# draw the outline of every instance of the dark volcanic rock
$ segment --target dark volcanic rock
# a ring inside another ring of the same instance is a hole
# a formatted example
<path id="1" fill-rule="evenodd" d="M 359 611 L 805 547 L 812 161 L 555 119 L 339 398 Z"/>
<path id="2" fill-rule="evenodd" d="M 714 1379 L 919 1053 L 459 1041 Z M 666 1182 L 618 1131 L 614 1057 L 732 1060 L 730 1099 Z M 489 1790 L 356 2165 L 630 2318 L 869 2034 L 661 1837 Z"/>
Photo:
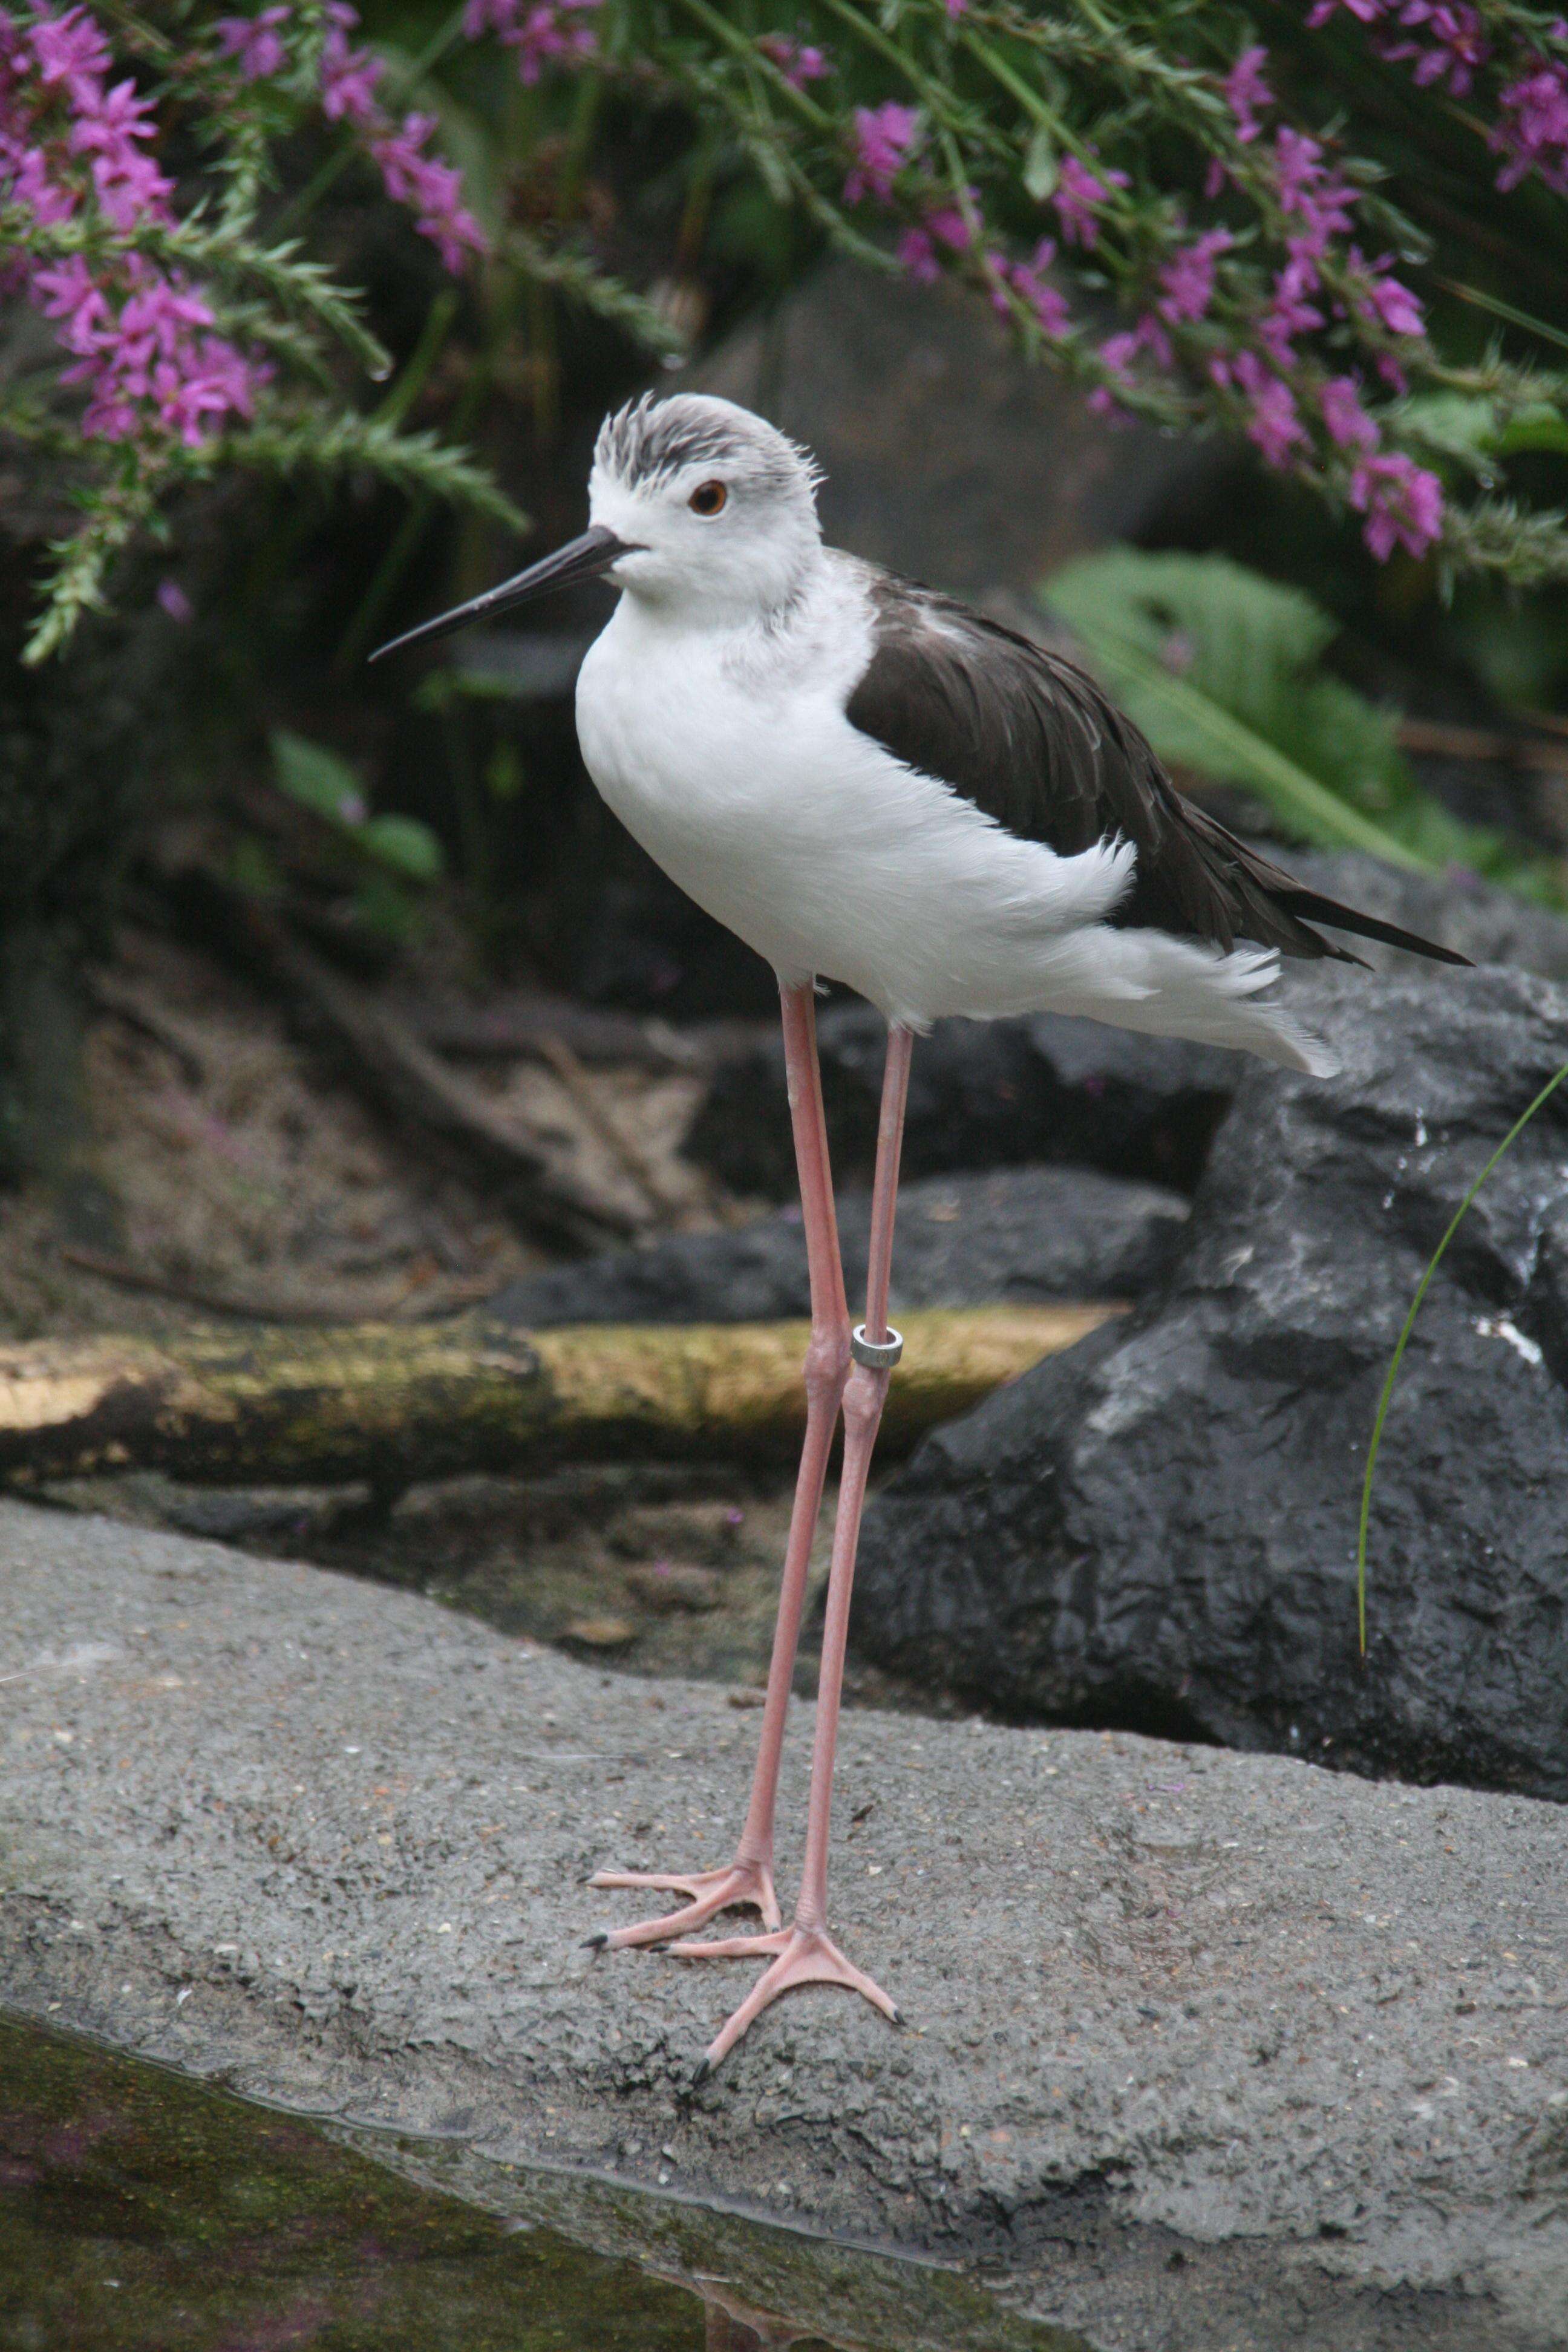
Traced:
<path id="1" fill-rule="evenodd" d="M 1131 1319 L 1050 1361 L 927 1443 L 868 1514 L 855 1603 L 860 1653 L 921 1681 L 1032 1715 L 1157 1727 L 1365 1767 L 1568 1797 L 1568 1096 L 1555 1097 L 1488 1181 L 1428 1294 L 1394 1396 L 1370 1528 L 1370 1656 L 1357 1659 L 1353 1561 L 1360 1486 L 1379 1389 L 1424 1264 L 1488 1155 L 1568 1051 L 1568 994 L 1533 977 L 1488 969 L 1443 978 L 1321 974 L 1303 1009 L 1342 1051 L 1344 1073 L 1328 1085 L 1255 1067 L 1218 1137 L 1171 1282 Z"/>
<path id="2" fill-rule="evenodd" d="M 1314 888 L 1465 954 L 1476 963 L 1506 965 L 1568 982 L 1568 920 L 1477 877 L 1430 875 L 1409 871 L 1356 852 L 1279 848 L 1271 845 L 1268 853 Z M 1378 971 L 1440 976 L 1447 968 L 1423 964 L 1403 952 L 1363 940 L 1346 941 Z"/>
<path id="3" fill-rule="evenodd" d="M 1214 1131 L 1251 1064 L 1244 1055 L 1111 1029 L 1085 1020 L 1043 1015 L 986 1024 L 941 1022 L 915 1051 L 904 1165 L 912 1175 L 1041 1160 L 1074 1162 L 1190 1190 L 1199 1177 Z M 1568 921 L 1490 884 L 1410 873 L 1360 854 L 1284 850 L 1270 843 L 1267 851 L 1315 887 L 1485 963 L 1508 965 L 1568 982 Z M 693 1122 L 685 1150 L 737 1191 L 790 1199 L 795 1187 L 779 1044 L 723 1064 Z M 873 1162 L 885 1030 L 871 1008 L 846 999 L 823 1013 L 820 1025 L 825 1095 L 836 1163 L 841 1174 L 866 1181 Z M 1451 969 L 1360 940 L 1348 942 L 1374 968 L 1423 983 L 1446 980 Z"/>
<path id="4" fill-rule="evenodd" d="M 1135 1034 L 1083 1019 L 1039 1014 L 1021 1021 L 942 1021 L 915 1048 L 905 1135 L 904 1168 L 911 1177 L 1037 1161 L 1074 1162 L 1138 1180 L 1190 1189 L 1201 1170 L 1210 1139 L 1241 1076 L 1241 1057 L 1223 1049 Z M 781 1043 L 776 1041 L 721 1066 L 685 1140 L 686 1153 L 741 1192 L 788 1199 L 795 1185 Z M 842 1180 L 868 1181 L 874 1159 L 886 1030 L 879 1014 L 858 1001 L 845 1000 L 821 1013 L 819 1034 L 825 1100 L 836 1171 Z"/>
<path id="5" fill-rule="evenodd" d="M 1183 1197 L 1159 1187 L 1121 1181 L 1085 1170 L 1033 1167 L 910 1184 L 900 1198 L 893 1304 L 918 1307 L 1142 1296 L 1166 1272 L 1179 1241 L 1188 1209 Z M 798 1211 L 786 1212 L 735 1231 L 684 1234 L 555 1268 L 510 1286 L 489 1303 L 488 1311 L 519 1326 L 540 1328 L 572 1322 L 722 1322 L 807 1316 L 811 1307 L 805 1239 Z M 838 1198 L 840 1239 L 850 1297 L 864 1292 L 869 1223 L 869 1193 L 848 1190 Z"/>

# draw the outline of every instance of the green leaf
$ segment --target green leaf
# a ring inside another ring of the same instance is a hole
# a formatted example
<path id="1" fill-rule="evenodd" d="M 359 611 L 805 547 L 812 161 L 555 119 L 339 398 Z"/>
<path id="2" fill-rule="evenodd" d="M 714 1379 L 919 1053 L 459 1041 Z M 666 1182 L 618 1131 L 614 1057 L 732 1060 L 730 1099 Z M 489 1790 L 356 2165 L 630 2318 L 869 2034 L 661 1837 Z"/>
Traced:
<path id="1" fill-rule="evenodd" d="M 1317 667 L 1336 625 L 1303 592 L 1270 581 L 1221 556 L 1197 557 L 1118 549 L 1072 563 L 1050 581 L 1042 599 L 1078 635 L 1090 662 L 1165 760 L 1259 794 L 1296 836 L 1321 846 L 1352 846 L 1407 867 L 1437 871 L 1456 862 L 1510 879 L 1523 863 L 1497 835 L 1460 824 L 1417 785 L 1396 745 L 1397 719 Z"/>
<path id="2" fill-rule="evenodd" d="M 336 826 L 353 830 L 363 824 L 365 809 L 363 789 L 353 770 L 333 751 L 281 729 L 270 736 L 278 786 L 293 802 Z"/>
<path id="3" fill-rule="evenodd" d="M 376 863 L 398 876 L 421 884 L 430 884 L 439 878 L 445 864 L 441 844 L 430 828 L 416 819 L 395 814 L 376 815 L 357 831 L 357 845 Z"/>
<path id="4" fill-rule="evenodd" d="M 366 873 L 355 889 L 353 913 L 357 926 L 365 932 L 400 945 L 417 938 L 423 924 L 423 911 L 405 886 L 384 872 Z"/>
<path id="5" fill-rule="evenodd" d="M 1058 180 L 1058 160 L 1055 142 L 1048 127 L 1043 123 L 1037 126 L 1029 141 L 1023 163 L 1022 177 L 1026 192 L 1037 202 L 1043 202 L 1052 194 Z"/>

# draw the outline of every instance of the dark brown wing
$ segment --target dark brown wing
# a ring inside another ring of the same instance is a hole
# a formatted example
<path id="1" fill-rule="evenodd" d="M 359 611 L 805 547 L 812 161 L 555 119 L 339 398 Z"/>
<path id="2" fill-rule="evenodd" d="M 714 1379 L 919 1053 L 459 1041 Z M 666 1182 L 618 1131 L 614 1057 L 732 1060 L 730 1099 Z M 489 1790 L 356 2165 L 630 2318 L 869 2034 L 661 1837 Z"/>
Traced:
<path id="1" fill-rule="evenodd" d="M 871 581 L 876 626 L 872 659 L 846 705 L 849 722 L 906 764 L 945 782 L 1015 834 L 1070 856 L 1119 834 L 1137 850 L 1135 884 L 1110 920 L 1206 940 L 1228 950 L 1239 938 L 1300 958 L 1361 961 L 1310 927 L 1306 918 L 1443 961 L 1464 964 L 1465 957 L 1312 892 L 1237 838 L 1173 785 L 1145 738 L 1078 666 L 953 601 L 884 573 Z"/>

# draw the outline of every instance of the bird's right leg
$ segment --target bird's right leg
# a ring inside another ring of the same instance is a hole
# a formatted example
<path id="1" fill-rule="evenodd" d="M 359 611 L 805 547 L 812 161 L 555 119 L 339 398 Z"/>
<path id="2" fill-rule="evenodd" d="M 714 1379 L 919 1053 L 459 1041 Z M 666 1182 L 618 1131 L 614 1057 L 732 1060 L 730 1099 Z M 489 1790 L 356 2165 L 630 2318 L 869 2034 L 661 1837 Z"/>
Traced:
<path id="1" fill-rule="evenodd" d="M 644 1887 L 687 1894 L 689 1903 L 665 1916 L 597 1934 L 590 1940 L 595 1948 L 646 1945 L 689 1934 L 724 1909 L 751 1905 L 772 1930 L 782 1924 L 773 1881 L 773 1842 L 777 1781 L 809 1567 L 832 1444 L 850 1365 L 850 1330 L 837 1226 L 816 1042 L 814 987 L 808 982 L 782 990 L 783 1024 L 791 1114 L 798 1168 L 810 1280 L 812 1323 L 805 1369 L 806 1426 L 791 1518 L 756 1763 L 748 1811 L 733 1861 L 723 1868 L 693 1874 L 597 1873 L 590 1883 L 597 1888 Z"/>

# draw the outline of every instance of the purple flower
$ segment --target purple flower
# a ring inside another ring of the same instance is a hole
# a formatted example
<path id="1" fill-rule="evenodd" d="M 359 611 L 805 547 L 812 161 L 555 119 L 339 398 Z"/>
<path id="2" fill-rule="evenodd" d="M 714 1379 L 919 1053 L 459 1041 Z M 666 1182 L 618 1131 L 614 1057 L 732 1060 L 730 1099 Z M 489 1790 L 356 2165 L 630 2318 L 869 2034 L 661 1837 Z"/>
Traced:
<path id="1" fill-rule="evenodd" d="M 1099 224 L 1093 208 L 1110 202 L 1111 189 L 1130 185 L 1127 173 L 1100 165 L 1097 173 L 1070 154 L 1062 160 L 1053 199 L 1066 242 L 1089 249 L 1098 242 Z"/>
<path id="2" fill-rule="evenodd" d="M 1378 427 L 1362 405 L 1359 384 L 1351 375 L 1329 379 L 1321 386 L 1319 396 L 1320 408 L 1330 436 L 1337 446 L 1369 451 L 1376 447 L 1380 437 Z"/>
<path id="3" fill-rule="evenodd" d="M 520 79 L 530 87 L 538 82 L 547 66 L 583 62 L 596 54 L 597 37 L 593 26 L 574 20 L 597 9 L 602 0 L 536 0 L 536 5 L 527 5 L 524 0 L 468 0 L 463 26 L 469 39 L 477 38 L 487 29 L 495 31 L 504 45 L 516 50 Z"/>
<path id="4" fill-rule="evenodd" d="M 352 48 L 347 36 L 358 20 L 356 12 L 342 0 L 327 10 L 331 21 L 321 52 L 319 81 L 323 112 L 330 121 L 345 120 L 363 129 L 378 118 L 374 92 L 383 71 L 383 62 L 365 50 Z"/>
<path id="5" fill-rule="evenodd" d="M 765 34 L 758 37 L 757 46 L 777 67 L 793 87 L 803 89 L 808 83 L 826 78 L 832 70 L 823 49 L 780 34 Z"/>
<path id="6" fill-rule="evenodd" d="M 1304 254 L 1294 254 L 1284 270 L 1276 276 L 1273 299 L 1258 321 L 1258 337 L 1278 369 L 1286 372 L 1296 362 L 1292 338 L 1325 324 L 1325 313 L 1303 298 L 1318 285 L 1316 266 Z"/>
<path id="7" fill-rule="evenodd" d="M 463 268 L 470 256 L 487 249 L 479 224 L 461 204 L 461 177 L 451 166 L 422 152 L 437 126 L 433 117 L 410 112 L 399 128 L 370 142 L 370 152 L 380 167 L 389 196 L 411 207 L 418 232 L 434 242 L 447 268 L 455 274 Z"/>
<path id="8" fill-rule="evenodd" d="M 1465 0 L 1405 0 L 1397 16 L 1400 26 L 1417 31 L 1419 38 L 1392 41 L 1385 37 L 1377 43 L 1378 53 L 1388 61 L 1411 61 L 1413 79 L 1421 87 L 1445 82 L 1455 96 L 1468 94 L 1477 71 L 1488 59 L 1492 50 L 1478 11 Z"/>
<path id="9" fill-rule="evenodd" d="M 1180 248 L 1157 274 L 1161 293 L 1155 306 L 1161 316 L 1171 324 L 1197 320 L 1205 317 L 1214 295 L 1215 260 L 1235 243 L 1228 230 L 1219 228 L 1204 233 L 1189 246 Z"/>
<path id="10" fill-rule="evenodd" d="M 279 72 L 287 61 L 287 53 L 277 28 L 288 21 L 290 10 L 286 4 L 268 7 L 254 17 L 230 17 L 218 20 L 215 28 L 221 54 L 235 60 L 246 79 L 263 79 Z"/>
<path id="11" fill-rule="evenodd" d="M 1531 170 L 1536 171 L 1554 192 L 1568 194 L 1568 69 L 1559 63 L 1541 62 L 1536 70 L 1505 86 L 1499 94 L 1500 121 L 1489 135 L 1490 146 L 1507 159 L 1498 175 L 1498 186 L 1505 192 L 1519 184 Z"/>
<path id="12" fill-rule="evenodd" d="M 170 577 L 160 583 L 155 592 L 155 601 L 165 614 L 180 625 L 188 625 L 194 618 L 194 608 L 187 593 L 178 583 Z"/>
<path id="13" fill-rule="evenodd" d="M 1263 46 L 1253 46 L 1243 52 L 1222 86 L 1223 94 L 1237 124 L 1237 139 L 1246 143 L 1258 137 L 1261 127 L 1258 118 L 1259 110 L 1274 106 L 1274 94 L 1264 79 L 1263 70 L 1268 53 Z"/>
<path id="14" fill-rule="evenodd" d="M 1295 399 L 1289 386 L 1270 372 L 1255 352 L 1244 350 L 1230 355 L 1217 355 L 1209 367 L 1215 382 L 1237 387 L 1247 396 L 1248 415 L 1245 430 L 1268 463 L 1277 467 L 1286 465 L 1294 447 L 1309 445 L 1309 436 L 1300 418 Z"/>
<path id="15" fill-rule="evenodd" d="M 1425 331 L 1421 302 L 1402 282 L 1384 274 L 1389 255 L 1370 265 L 1352 248 L 1348 257 L 1352 268 L 1368 271 L 1364 299 L 1358 306 L 1362 315 L 1396 335 L 1421 336 Z"/>
<path id="16" fill-rule="evenodd" d="M 78 7 L 58 17 L 40 11 L 27 36 L 39 78 L 47 89 L 62 85 L 73 106 L 84 109 L 96 103 L 102 94 L 102 78 L 109 69 L 111 56 L 106 37 L 85 8 Z"/>
<path id="17" fill-rule="evenodd" d="M 1132 329 L 1114 334 L 1099 347 L 1098 357 L 1113 380 L 1113 384 L 1096 386 L 1089 395 L 1088 405 L 1099 415 L 1112 415 L 1119 412 L 1117 394 L 1130 392 L 1136 385 L 1131 365 L 1142 351 L 1148 350 L 1160 366 L 1168 370 L 1173 363 L 1173 350 L 1161 321 L 1152 313 L 1144 313 Z"/>
<path id="18" fill-rule="evenodd" d="M 1441 535 L 1444 494 L 1437 478 L 1402 454 L 1368 455 L 1354 468 L 1347 492 L 1351 505 L 1367 517 L 1363 538 L 1379 562 L 1386 562 L 1397 544 L 1416 559 L 1424 555 Z"/>
<path id="19" fill-rule="evenodd" d="M 889 198 L 897 174 L 906 162 L 916 137 L 920 120 L 918 110 L 889 101 L 874 110 L 856 108 L 852 123 L 854 159 L 843 189 L 844 203 L 855 205 L 869 196 L 884 203 Z"/>
<path id="20" fill-rule="evenodd" d="M 907 228 L 899 239 L 897 256 L 904 269 L 920 283 L 934 283 L 941 274 L 938 247 L 944 247 L 952 251 L 965 251 L 973 240 L 969 223 L 956 206 L 946 206 L 927 214 L 920 226 Z"/>
<path id="21" fill-rule="evenodd" d="M 105 93 L 100 89 L 94 104 L 81 108 L 67 141 L 71 152 L 88 155 L 100 204 L 112 226 L 125 232 L 144 219 L 169 219 L 166 202 L 174 184 L 136 144 L 154 138 L 154 125 L 146 119 L 153 113 L 153 100 L 138 99 L 133 84 L 128 78 Z"/>
<path id="22" fill-rule="evenodd" d="M 1049 337 L 1059 338 L 1068 332 L 1071 321 L 1068 303 L 1058 287 L 1045 276 L 1056 259 L 1057 248 L 1054 239 L 1042 239 L 1028 261 L 1011 264 L 1000 259 L 996 264 L 999 275 L 1005 277 L 1031 310 L 1043 331 Z"/>

